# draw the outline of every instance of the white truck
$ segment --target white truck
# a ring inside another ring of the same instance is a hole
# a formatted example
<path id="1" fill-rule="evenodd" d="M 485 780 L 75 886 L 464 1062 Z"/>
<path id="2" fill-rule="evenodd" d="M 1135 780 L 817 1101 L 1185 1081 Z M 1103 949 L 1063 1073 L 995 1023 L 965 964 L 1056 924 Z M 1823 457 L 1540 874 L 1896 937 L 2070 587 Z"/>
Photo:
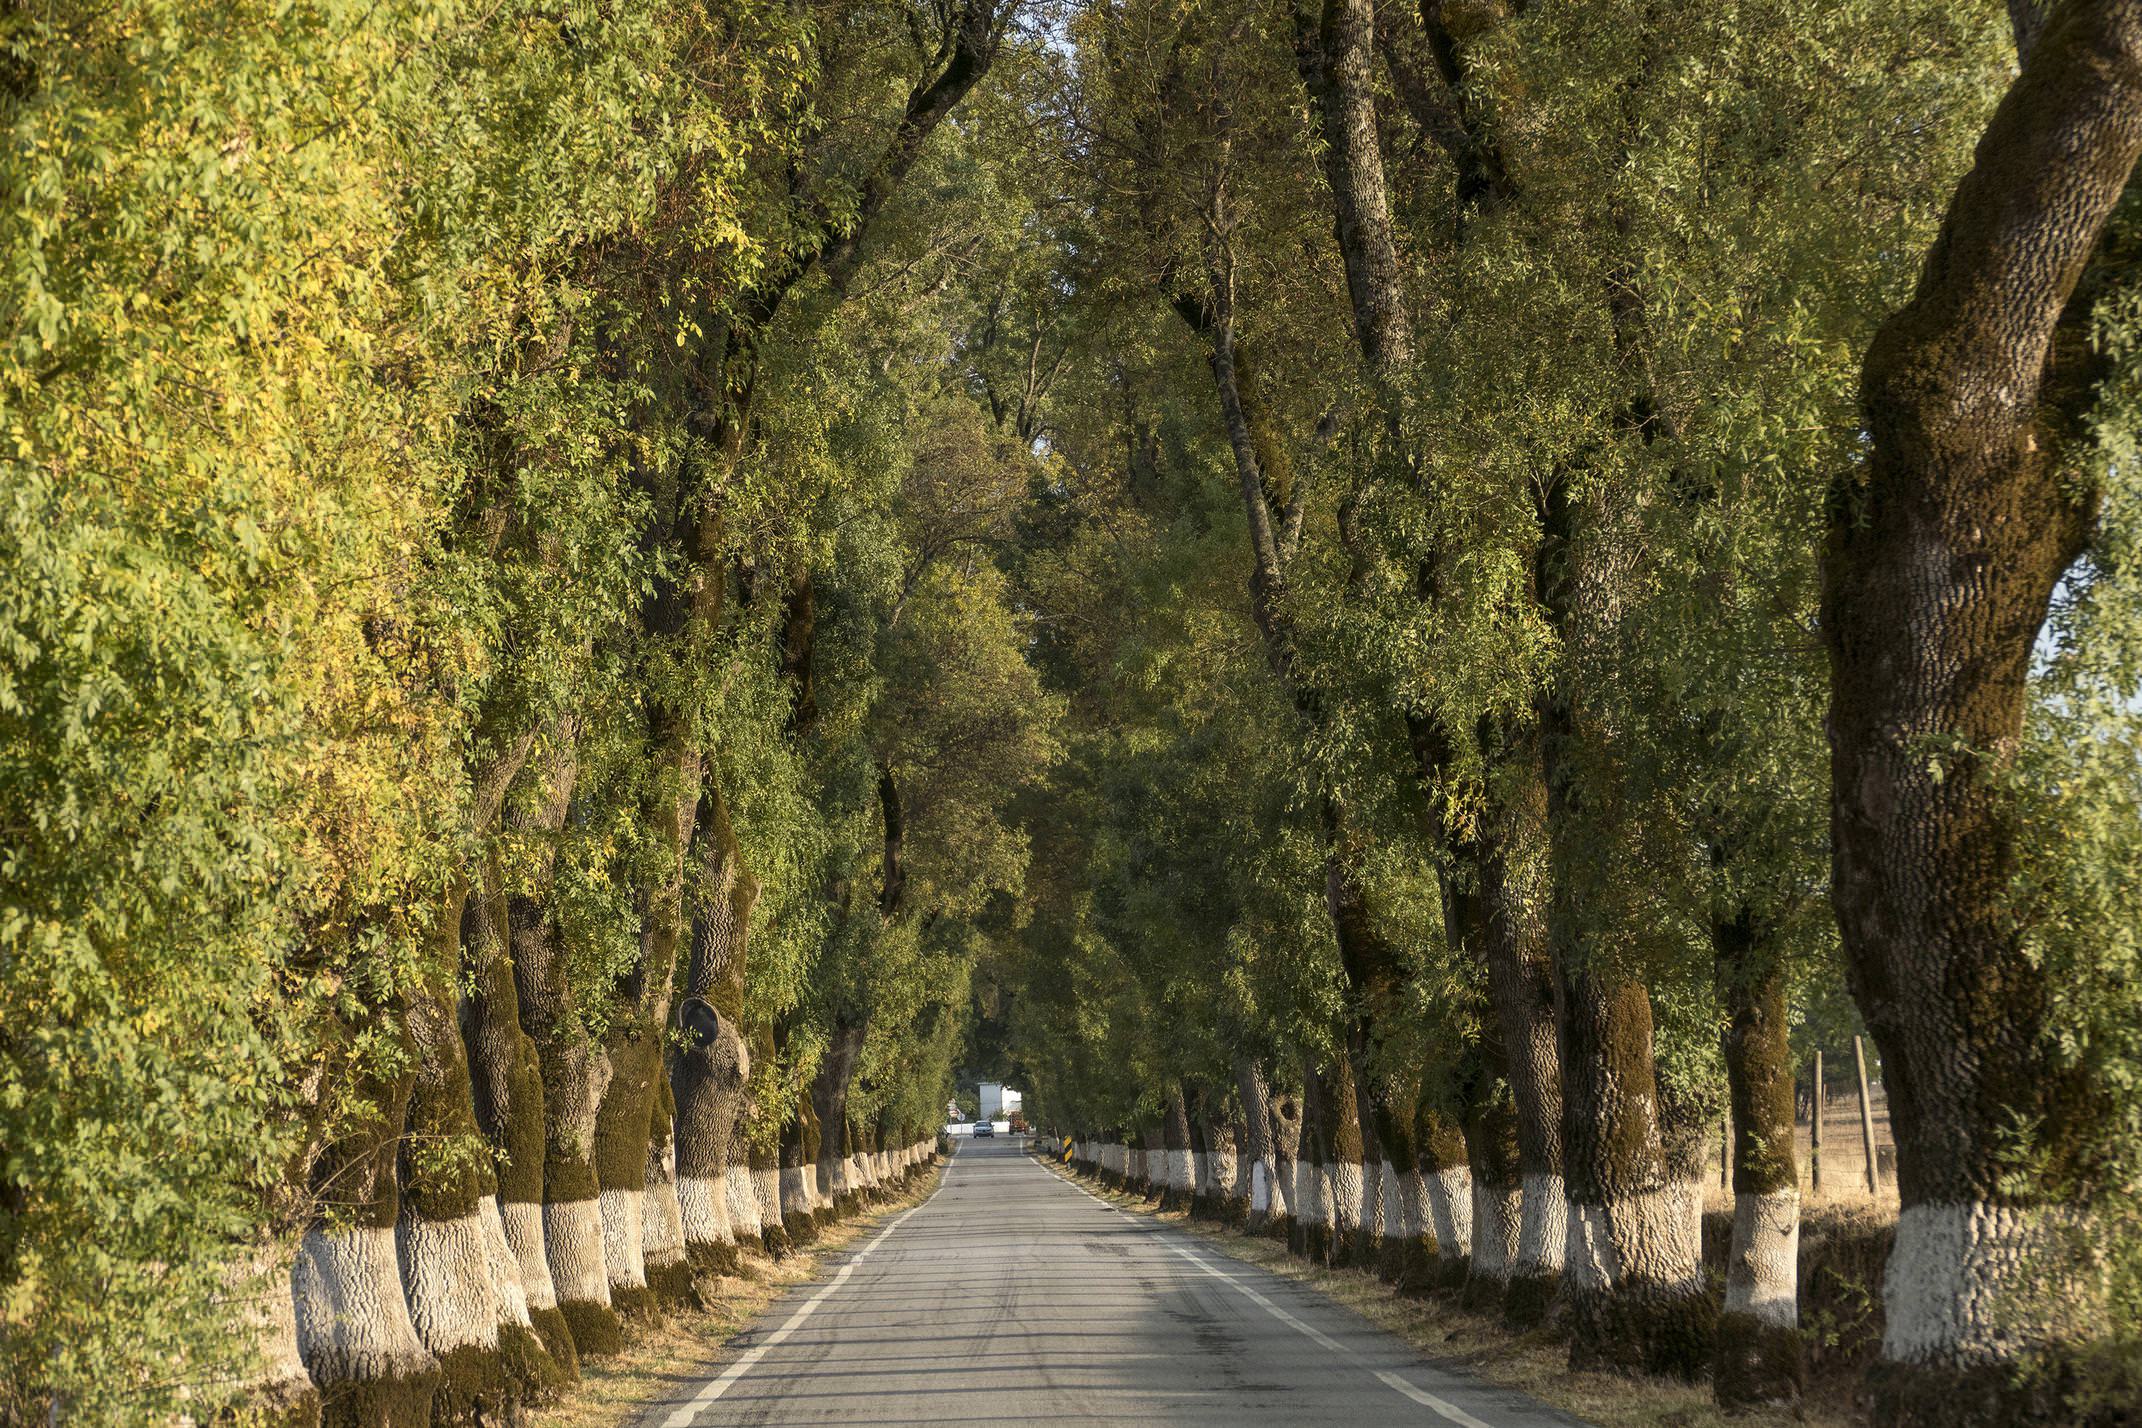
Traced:
<path id="1" fill-rule="evenodd" d="M 1007 1119 L 1012 1113 L 1019 1110 L 1023 1101 L 1023 1094 L 1000 1083 L 984 1082 L 979 1084 L 979 1120 L 992 1121 Z"/>

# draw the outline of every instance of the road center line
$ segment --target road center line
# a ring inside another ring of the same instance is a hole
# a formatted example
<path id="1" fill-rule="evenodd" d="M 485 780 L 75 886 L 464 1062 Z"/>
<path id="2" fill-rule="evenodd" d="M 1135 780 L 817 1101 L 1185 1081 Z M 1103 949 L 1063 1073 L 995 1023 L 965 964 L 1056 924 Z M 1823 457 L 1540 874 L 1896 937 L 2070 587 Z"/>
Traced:
<path id="1" fill-rule="evenodd" d="M 928 1198 L 891 1220 L 858 1251 L 787 1322 L 728 1366 L 720 1375 L 706 1382 L 691 1400 L 675 1409 L 663 1422 L 663 1428 L 690 1428 L 697 1416 L 718 1399 L 769 1351 L 784 1341 L 809 1318 L 826 1298 L 839 1288 L 874 1249 L 911 1216 L 926 1206 L 942 1186 L 950 1170 L 949 1163 Z"/>
<path id="2" fill-rule="evenodd" d="M 1460 1428 L 1492 1428 L 1487 1423 L 1443 1399 L 1418 1387 L 1395 1372 L 1373 1368 L 1358 1353 L 1282 1308 L 1251 1285 L 1224 1272 L 1183 1247 L 1171 1242 L 1164 1227 L 1155 1227 L 1159 1244 L 1206 1274 L 1225 1283 L 1282 1322 L 1320 1345 L 1365 1369 L 1385 1385 L 1429 1409 Z M 1049 1173 L 1113 1212 L 1119 1208 L 1051 1167 Z"/>

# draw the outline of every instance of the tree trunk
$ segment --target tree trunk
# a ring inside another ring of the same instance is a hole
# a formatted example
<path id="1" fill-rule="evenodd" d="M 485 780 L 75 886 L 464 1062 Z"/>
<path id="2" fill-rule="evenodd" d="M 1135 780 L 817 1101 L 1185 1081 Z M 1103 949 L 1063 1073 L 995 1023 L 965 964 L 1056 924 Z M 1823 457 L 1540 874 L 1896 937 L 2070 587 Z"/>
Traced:
<path id="1" fill-rule="evenodd" d="M 414 995 L 407 1019 L 417 1054 L 417 1071 L 400 1158 L 402 1190 L 396 1237 L 403 1291 L 416 1334 L 440 1365 L 441 1376 L 432 1404 L 432 1421 L 443 1426 L 499 1421 L 515 1416 L 525 1391 L 542 1388 L 542 1374 L 531 1355 L 541 1353 L 528 1323 L 516 1265 L 510 1284 L 496 1282 L 486 1204 L 494 1204 L 495 1179 L 488 1163 L 452 1153 L 477 1137 L 466 1055 L 444 991 L 427 989 Z M 444 965 L 457 965 L 461 897 L 456 893 L 442 910 Z M 518 1356 L 534 1381 L 524 1382 L 511 1372 L 501 1333 L 520 1339 Z"/>
<path id="2" fill-rule="evenodd" d="M 621 1347 L 620 1329 L 610 1302 L 594 1156 L 597 1110 L 610 1074 L 609 1062 L 586 1034 L 576 1009 L 558 931 L 542 901 L 524 890 L 508 898 L 512 968 L 523 1025 L 537 1053 L 542 1082 L 543 1142 L 543 1233 L 546 1257 L 559 1306 L 580 1357 L 613 1353 Z M 562 833 L 578 771 L 575 729 L 561 728 L 548 757 L 540 799 L 528 829 L 538 840 L 553 841 Z"/>
<path id="3" fill-rule="evenodd" d="M 2021 739 L 2034 646 L 2054 589 L 2084 546 L 2093 512 L 2071 451 L 2100 369 L 2090 343 L 2091 286 L 2083 278 L 2142 150 L 2142 5 L 2133 0 L 2070 0 L 2050 8 L 1954 197 L 1911 302 L 1882 325 L 1866 356 L 1861 395 L 1869 452 L 1834 489 L 1821 618 L 1832 668 L 1832 892 L 1855 997 L 1879 1048 L 1897 1142 L 1901 1210 L 1888 1276 L 1878 1416 L 1898 1425 L 2067 1420 L 2024 1366 L 2105 1329 L 2100 1276 L 2061 1259 L 2062 1228 L 2092 1214 L 2094 1138 L 2112 1123 L 2101 1088 L 2059 1052 L 2049 1017 L 2053 994 L 2030 946 L 2029 910 L 2015 898 L 2017 807 L 2002 787 Z"/>
<path id="4" fill-rule="evenodd" d="M 467 881 L 457 874 L 445 892 L 432 933 L 434 960 L 445 980 L 412 994 L 407 1022 L 417 1054 L 416 1076 L 399 1164 L 402 1188 L 397 1244 L 404 1293 L 417 1334 L 441 1365 L 441 1381 L 431 1408 L 435 1425 L 513 1421 L 523 1404 L 550 1396 L 567 1378 L 536 1334 L 518 1258 L 508 1242 L 500 1209 L 495 1154 L 470 1155 L 465 1147 L 489 1143 L 478 1120 L 474 1070 L 458 1019 L 454 984 L 467 961 L 495 962 L 501 954 L 497 922 L 485 913 L 491 889 L 480 887 L 472 900 Z M 470 832 L 479 840 L 495 839 L 507 792 L 522 770 L 536 740 L 531 732 L 484 761 L 471 780 Z M 473 931 L 486 945 L 470 950 L 464 940 Z"/>
<path id="5" fill-rule="evenodd" d="M 1237 1186 L 1237 1197 L 1246 1201 L 1245 1223 L 1252 1234 L 1264 1230 L 1271 1221 L 1285 1218 L 1284 1198 L 1275 1205 L 1273 1195 L 1278 1183 L 1278 1166 L 1266 1080 L 1258 1066 L 1247 1057 L 1236 1057 L 1233 1067 L 1236 1092 L 1243 1114 L 1240 1164 L 1243 1170 Z"/>
<path id="6" fill-rule="evenodd" d="M 1506 736 L 1495 730 L 1483 731 L 1481 746 L 1492 762 L 1477 867 L 1485 921 L 1483 943 L 1489 997 L 1498 1024 L 1515 1113 L 1521 1195 L 1520 1226 L 1504 1306 L 1506 1321 L 1521 1329 L 1544 1320 L 1560 1284 L 1568 1235 L 1568 1211 L 1562 1152 L 1562 1081 L 1557 1032 L 1556 985 L 1544 921 L 1547 793 L 1535 728 L 1528 724 Z"/>
<path id="7" fill-rule="evenodd" d="M 545 1143 L 542 1073 L 534 1043 L 523 1029 L 512 963 L 506 949 L 507 905 L 496 857 L 486 863 L 483 886 L 464 909 L 463 952 L 471 990 L 461 1009 L 462 1035 L 467 1048 L 475 1119 L 491 1147 L 497 1180 L 497 1212 L 502 1239 L 517 1269 L 530 1324 L 563 1383 L 578 1381 L 578 1356 L 573 1337 L 559 1305 L 545 1246 L 543 1222 Z"/>
<path id="8" fill-rule="evenodd" d="M 1795 1113 L 1792 1062 L 1787 1036 L 1786 980 L 1782 952 L 1745 903 L 1731 919 L 1713 918 L 1712 931 L 1720 1004 L 1725 1013 L 1724 1052 L 1731 1104 L 1734 1213 L 1713 1377 L 1715 1398 L 1724 1407 L 1798 1403 L 1804 1374 L 1797 1315 L 1797 1267 L 1800 1207 L 1794 1151 Z"/>
<path id="9" fill-rule="evenodd" d="M 660 852 L 658 880 L 642 892 L 640 951 L 637 963 L 621 978 L 614 992 L 605 1050 L 611 1073 L 598 1105 L 594 1153 L 602 1222 L 605 1264 L 613 1307 L 622 1314 L 647 1315 L 655 1308 L 644 1256 L 650 1147 L 654 1142 L 656 1083 L 664 1074 L 664 1042 L 677 961 L 687 936 L 686 864 L 695 845 L 703 782 L 702 761 L 686 722 L 659 708 L 652 713 L 649 740 L 659 772 L 644 811 L 651 842 Z M 710 624 L 719 619 L 719 598 L 702 594 L 691 600 L 694 618 Z M 720 586 L 719 576 L 703 575 L 700 584 Z"/>
<path id="10" fill-rule="evenodd" d="M 678 1196 L 674 1136 L 675 1112 L 674 1097 L 668 1076 L 656 1067 L 650 1135 L 646 1161 L 642 1251 L 648 1287 L 658 1302 L 677 1303 L 692 1300 L 696 1294 L 691 1263 L 687 1255 L 681 1200 Z"/>
<path id="11" fill-rule="evenodd" d="M 779 1260 L 789 1254 L 791 1242 L 784 1223 L 780 1192 L 780 1128 L 777 1124 L 773 1135 L 763 1139 L 755 1135 L 744 1136 L 744 1150 L 749 1169 L 748 1185 L 755 1200 L 761 1247 L 769 1257 Z M 754 1060 L 766 1075 L 777 1064 L 773 1027 L 769 1024 L 760 1027 L 751 1036 Z"/>
<path id="12" fill-rule="evenodd" d="M 798 1098 L 798 1104 L 781 1128 L 777 1144 L 779 1166 L 778 1191 L 783 1226 L 791 1245 L 801 1248 L 816 1238 L 815 1202 L 811 1193 L 810 1177 L 820 1141 L 816 1122 L 807 1094 Z"/>
<path id="13" fill-rule="evenodd" d="M 1372 373 L 1388 381 L 1411 360 L 1412 330 L 1405 307 L 1391 223 L 1375 105 L 1374 46 L 1375 0 L 1325 0 L 1319 22 L 1313 28 L 1302 10 L 1296 9 L 1296 59 L 1324 135 L 1323 163 L 1333 197 L 1336 234 L 1345 269 L 1358 343 Z"/>
<path id="14" fill-rule="evenodd" d="M 440 1367 L 417 1334 L 403 1294 L 395 1240 L 400 1197 L 395 1165 L 414 1077 L 408 1072 L 382 1078 L 365 1074 L 350 1089 L 356 1122 L 322 1153 L 314 1167 L 313 1186 L 319 1201 L 338 1210 L 334 1220 L 319 1219 L 304 1233 L 293 1271 L 292 1288 L 300 1353 L 320 1395 L 323 1422 L 333 1428 L 427 1428 Z M 376 1031 L 397 1044 L 399 1065 L 413 1065 L 416 1051 L 399 1016 L 383 1018 Z"/>
<path id="15" fill-rule="evenodd" d="M 233 1259 L 226 1272 L 233 1335 L 251 1350 L 250 1369 L 239 1404 L 266 1428 L 317 1428 L 322 1418 L 321 1394 L 308 1372 L 301 1349 L 292 1285 L 299 1244 L 269 1228 L 263 1230 L 247 1250 Z"/>
<path id="16" fill-rule="evenodd" d="M 867 1023 L 836 1020 L 829 1047 L 814 1079 L 811 1095 L 821 1130 L 816 1152 L 823 1188 L 832 1200 L 831 1213 L 848 1214 L 862 1188 L 851 1166 L 851 1152 L 847 1143 L 849 1132 L 848 1100 L 855 1072 L 867 1035 Z"/>
<path id="17" fill-rule="evenodd" d="M 1574 1369 L 1632 1370 L 1696 1378 L 1708 1367 L 1714 1326 L 1702 1279 L 1700 1240 L 1683 1184 L 1670 1165 L 1659 1120 L 1649 993 L 1643 982 L 1602 967 L 1586 967 L 1579 954 L 1562 962 L 1564 1013 L 1562 1049 L 1567 1110 L 1564 1130 L 1571 1214 L 1567 1286 L 1572 1314 L 1571 1363 Z"/>
<path id="18" fill-rule="evenodd" d="M 1522 1193 L 1515 1110 L 1504 1073 L 1500 1042 L 1491 1026 L 1481 1031 L 1479 1044 L 1463 1053 L 1459 1075 L 1462 1111 L 1460 1125 L 1468 1164 L 1471 1201 L 1470 1252 L 1462 1299 L 1471 1308 L 1501 1307 L 1515 1266 L 1522 1224 Z"/>
<path id="19" fill-rule="evenodd" d="M 1612 800 L 1589 786 L 1579 750 L 1604 745 L 1606 735 L 1586 698 L 1588 674 L 1610 662 L 1628 571 L 1627 513 L 1611 489 L 1573 490 L 1577 477 L 1563 472 L 1546 494 L 1534 575 L 1547 616 L 1562 642 L 1561 668 L 1536 698 L 1546 778 L 1549 877 L 1548 926 L 1557 983 L 1564 1106 L 1563 1147 L 1569 1216 L 1564 1285 L 1571 1307 L 1571 1363 L 1574 1368 L 1700 1376 L 1709 1366 L 1714 1325 L 1703 1281 L 1699 1236 L 1682 1186 L 1670 1170 L 1660 1113 L 1650 998 L 1621 924 L 1602 929 L 1591 889 L 1605 877 L 1599 853 L 1622 834 Z M 1640 313 L 1622 284 L 1614 289 L 1618 350 L 1642 355 L 1632 330 Z M 1631 425 L 1646 428 L 1648 397 L 1631 401 Z"/>
<path id="20" fill-rule="evenodd" d="M 1326 1119 L 1305 1058 L 1303 1090 L 1299 1099 L 1298 1137 L 1292 1175 L 1288 1188 L 1292 1220 L 1289 1230 L 1289 1249 L 1297 1256 L 1320 1264 L 1328 1258 L 1330 1243 L 1325 1170 Z"/>
<path id="21" fill-rule="evenodd" d="M 691 954 L 677 1020 L 681 1043 L 670 1050 L 669 1074 L 674 1102 L 677 1188 L 688 1260 L 702 1273 L 733 1274 L 739 1269 L 738 1246 L 757 1243 L 760 1228 L 740 1143 L 740 1122 L 746 1099 L 752 1058 L 741 1034 L 748 935 L 761 885 L 745 865 L 719 787 L 710 777 L 703 794 L 694 836 L 699 873 L 694 890 Z"/>
<path id="22" fill-rule="evenodd" d="M 1466 1142 L 1462 1129 L 1423 1096 L 1417 1112 L 1414 1141 L 1434 1264 L 1426 1283 L 1408 1282 L 1401 1287 L 1417 1291 L 1432 1285 L 1457 1289 L 1465 1283 L 1472 1252 L 1473 1226 L 1473 1188 Z"/>
<path id="23" fill-rule="evenodd" d="M 1292 1243 L 1309 1218 L 1299 1197 L 1300 1167 L 1303 1133 L 1303 1105 L 1301 1096 L 1289 1091 L 1278 1091 L 1269 1096 L 1271 1147 L 1274 1167 L 1271 1183 L 1270 1232 L 1277 1238 Z"/>
<path id="24" fill-rule="evenodd" d="M 1163 1168 L 1159 1189 L 1161 1209 L 1188 1209 L 1192 1189 L 1190 1132 L 1187 1109 L 1181 1083 L 1177 1080 L 1168 1085 L 1161 1129 Z"/>
<path id="25" fill-rule="evenodd" d="M 1383 1250 L 1383 1153 L 1377 1138 L 1367 1088 L 1367 1030 L 1363 1018 L 1350 1027 L 1346 1041 L 1343 1085 L 1337 1087 L 1342 1106 L 1350 1108 L 1359 1174 L 1354 1200 L 1354 1219 L 1344 1262 L 1356 1267 L 1380 1268 Z"/>

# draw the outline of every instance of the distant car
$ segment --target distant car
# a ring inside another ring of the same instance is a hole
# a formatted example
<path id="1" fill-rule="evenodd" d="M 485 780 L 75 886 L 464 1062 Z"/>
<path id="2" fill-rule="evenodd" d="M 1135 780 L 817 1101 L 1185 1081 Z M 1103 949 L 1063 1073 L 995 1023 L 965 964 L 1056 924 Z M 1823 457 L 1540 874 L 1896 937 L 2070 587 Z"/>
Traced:
<path id="1" fill-rule="evenodd" d="M 972 1135 L 977 1138 L 993 1137 L 995 1133 L 993 1122 L 986 1120 L 975 1121 Z"/>

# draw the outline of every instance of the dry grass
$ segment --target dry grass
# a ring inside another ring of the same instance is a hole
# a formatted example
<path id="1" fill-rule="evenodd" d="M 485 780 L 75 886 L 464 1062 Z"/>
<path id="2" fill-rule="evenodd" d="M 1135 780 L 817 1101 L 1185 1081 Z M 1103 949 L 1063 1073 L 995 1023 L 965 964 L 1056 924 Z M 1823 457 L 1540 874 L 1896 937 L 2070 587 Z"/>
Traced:
<path id="1" fill-rule="evenodd" d="M 824 1256 L 872 1233 L 886 1219 L 918 1204 L 936 1188 L 939 1172 L 933 1171 L 919 1178 L 914 1187 L 864 1215 L 826 1228 L 808 1249 L 775 1261 L 756 1254 L 746 1255 L 745 1275 L 703 1279 L 697 1284 L 702 1306 L 672 1309 L 659 1321 L 628 1325 L 626 1346 L 620 1354 L 582 1362 L 582 1381 L 560 1401 L 529 1414 L 526 1428 L 622 1428 L 637 1421 L 650 1403 L 715 1374 L 733 1355 L 726 1346 L 792 1287 L 817 1278 Z"/>
<path id="2" fill-rule="evenodd" d="M 1370 1272 L 1314 1266 L 1292 1256 L 1283 1243 L 1172 1212 L 1160 1212 L 1144 1199 L 1111 1191 L 1083 1179 L 1075 1183 L 1118 1206 L 1195 1234 L 1221 1253 L 1305 1285 L 1404 1340 L 1437 1363 L 1523 1393 L 1602 1428 L 1811 1428 L 1854 1428 L 1862 1422 L 1846 1401 L 1826 1401 L 1818 1387 L 1798 1415 L 1778 1410 L 1726 1415 L 1713 1404 L 1708 1384 L 1569 1371 L 1566 1346 L 1550 1328 L 1519 1335 L 1504 1329 L 1496 1318 L 1463 1310 L 1441 1298 L 1403 1298 Z"/>

